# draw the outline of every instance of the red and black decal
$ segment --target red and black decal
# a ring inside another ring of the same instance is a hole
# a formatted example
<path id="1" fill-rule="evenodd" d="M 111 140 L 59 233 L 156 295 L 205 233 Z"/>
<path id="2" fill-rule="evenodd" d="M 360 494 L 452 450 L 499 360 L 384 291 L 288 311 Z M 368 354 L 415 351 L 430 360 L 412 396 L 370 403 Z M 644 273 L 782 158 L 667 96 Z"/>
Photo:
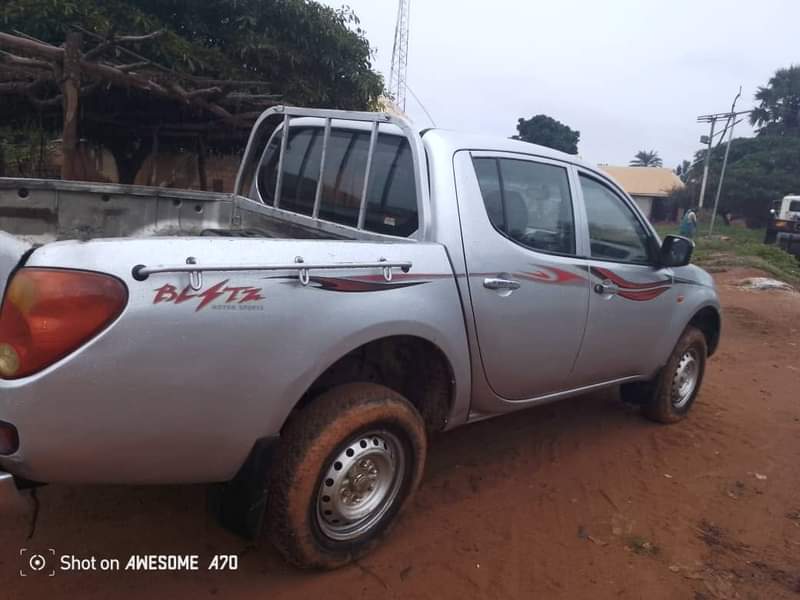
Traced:
<path id="1" fill-rule="evenodd" d="M 614 283 L 620 290 L 616 294 L 628 300 L 639 301 L 646 301 L 651 300 L 659 296 L 670 288 L 672 284 L 672 278 L 667 278 L 652 282 L 644 282 L 640 283 L 628 281 L 612 271 L 601 267 L 591 267 L 591 273 L 597 277 Z"/>
<path id="2" fill-rule="evenodd" d="M 170 283 L 155 289 L 153 304 L 172 303 L 177 305 L 190 301 L 198 300 L 195 313 L 218 300 L 217 304 L 224 305 L 245 305 L 266 299 L 261 293 L 263 289 L 249 286 L 229 286 L 227 279 L 201 292 L 193 293 L 190 285 L 180 289 Z"/>
<path id="3" fill-rule="evenodd" d="M 385 291 L 390 290 L 414 286 L 429 283 L 426 281 L 395 281 L 395 277 L 390 281 L 386 281 L 381 274 L 374 280 L 366 278 L 344 278 L 317 276 L 309 277 L 310 285 L 324 290 L 350 293 L 363 292 Z"/>
<path id="4" fill-rule="evenodd" d="M 527 280 L 545 283 L 561 284 L 585 281 L 584 277 L 569 271 L 555 267 L 550 266 L 546 267 L 537 265 L 532 265 L 535 267 L 535 271 L 519 272 L 513 275 Z"/>
<path id="5" fill-rule="evenodd" d="M 447 275 L 421 274 L 395 274 L 389 282 L 381 275 L 368 275 L 353 277 L 309 276 L 309 287 L 329 291 L 352 293 L 395 290 L 429 283 L 431 279 L 450 277 Z M 299 279 L 294 276 L 278 276 L 270 279 L 282 279 L 289 283 L 295 282 Z"/>

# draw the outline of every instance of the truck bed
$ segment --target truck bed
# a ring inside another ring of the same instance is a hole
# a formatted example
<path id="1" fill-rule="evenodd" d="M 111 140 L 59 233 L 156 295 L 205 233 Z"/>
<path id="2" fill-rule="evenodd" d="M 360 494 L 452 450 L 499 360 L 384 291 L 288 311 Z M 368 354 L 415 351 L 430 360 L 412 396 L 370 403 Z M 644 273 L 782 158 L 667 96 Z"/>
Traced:
<path id="1" fill-rule="evenodd" d="M 61 181 L 55 180 L 0 178 L 0 229 L 32 244 L 42 244 L 58 240 L 161 236 L 220 236 L 311 239 L 348 239 L 344 236 L 301 226 L 269 214 L 271 209 L 246 198 L 229 194 L 138 186 Z"/>

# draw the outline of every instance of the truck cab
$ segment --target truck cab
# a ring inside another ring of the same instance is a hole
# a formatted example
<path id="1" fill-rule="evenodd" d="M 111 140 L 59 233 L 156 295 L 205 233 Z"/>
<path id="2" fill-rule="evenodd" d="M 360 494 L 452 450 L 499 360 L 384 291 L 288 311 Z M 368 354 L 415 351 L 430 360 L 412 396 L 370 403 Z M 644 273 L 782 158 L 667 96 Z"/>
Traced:
<path id="1" fill-rule="evenodd" d="M 765 238 L 767 244 L 777 243 L 781 248 L 800 258 L 800 195 L 786 195 L 782 200 L 775 201 L 770 211 L 770 215 Z"/>

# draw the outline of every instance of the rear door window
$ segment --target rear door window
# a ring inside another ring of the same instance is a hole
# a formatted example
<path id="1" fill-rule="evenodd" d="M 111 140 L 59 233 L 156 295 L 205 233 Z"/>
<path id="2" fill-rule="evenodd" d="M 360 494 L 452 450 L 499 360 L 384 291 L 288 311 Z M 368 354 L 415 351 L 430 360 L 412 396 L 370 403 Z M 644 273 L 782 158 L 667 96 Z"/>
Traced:
<path id="1" fill-rule="evenodd" d="M 381 133 L 378 137 L 372 163 L 368 189 L 364 229 L 374 232 L 403 237 L 411 236 L 419 227 L 415 179 L 412 154 L 407 139 L 403 136 Z M 370 132 L 335 128 L 330 132 L 318 218 L 353 227 L 357 226 L 369 150 Z M 279 208 L 306 215 L 312 215 L 319 171 L 324 132 L 322 127 L 292 127 L 284 159 L 283 178 Z M 280 133 L 271 140 L 259 173 L 258 185 L 262 200 L 267 204 L 273 204 L 280 148 Z"/>
<path id="2" fill-rule="evenodd" d="M 557 254 L 575 255 L 575 231 L 573 211 L 567 169 L 561 166 L 525 160 L 500 158 L 474 158 L 473 162 L 489 220 L 498 232 L 519 244 L 534 250 Z"/>

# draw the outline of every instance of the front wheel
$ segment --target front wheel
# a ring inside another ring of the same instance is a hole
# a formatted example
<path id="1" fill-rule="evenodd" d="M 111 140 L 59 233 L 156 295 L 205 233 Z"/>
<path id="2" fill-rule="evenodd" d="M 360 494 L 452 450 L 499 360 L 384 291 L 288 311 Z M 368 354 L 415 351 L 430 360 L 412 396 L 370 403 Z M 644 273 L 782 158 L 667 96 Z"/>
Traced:
<path id="1" fill-rule="evenodd" d="M 642 413 L 650 419 L 662 423 L 674 423 L 684 418 L 692 407 L 702 383 L 707 355 L 707 344 L 704 334 L 698 329 L 689 325 L 679 339 L 667 363 L 656 378 L 650 382 L 640 382 L 624 385 L 622 389 L 623 400 L 632 400 L 642 405 Z"/>
<path id="2" fill-rule="evenodd" d="M 371 550 L 387 532 L 404 504 L 418 486 L 423 471 L 427 444 L 423 420 L 416 409 L 402 396 L 383 386 L 372 384 L 347 384 L 322 394 L 287 425 L 275 458 L 269 486 L 267 518 L 267 531 L 273 543 L 287 560 L 300 567 L 334 568 L 356 559 Z"/>

